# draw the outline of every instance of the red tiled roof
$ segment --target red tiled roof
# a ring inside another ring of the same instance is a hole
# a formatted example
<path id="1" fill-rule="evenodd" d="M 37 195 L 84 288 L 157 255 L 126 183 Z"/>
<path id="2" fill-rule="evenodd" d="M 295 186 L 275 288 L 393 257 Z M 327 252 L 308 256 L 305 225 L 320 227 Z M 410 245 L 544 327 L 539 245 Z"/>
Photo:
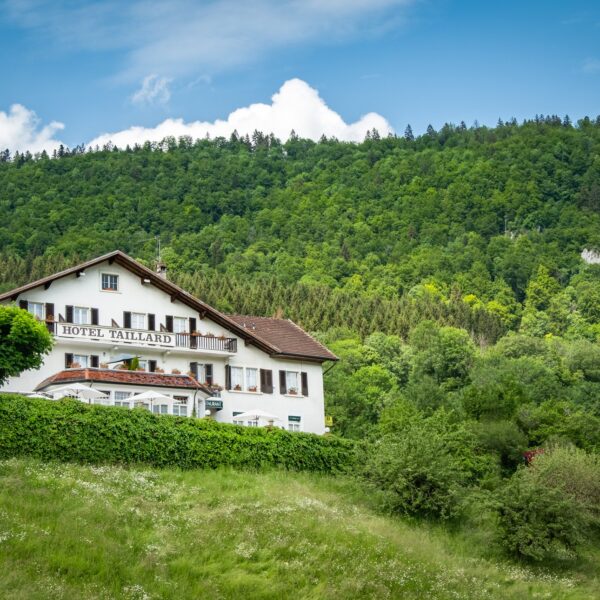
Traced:
<path id="1" fill-rule="evenodd" d="M 186 374 L 169 374 L 111 369 L 85 368 L 76 368 L 61 371 L 47 378 L 36 387 L 36 391 L 42 390 L 52 385 L 79 382 L 117 383 L 141 386 L 199 389 L 210 394 L 209 390 L 199 383 L 192 377 Z"/>
<path id="2" fill-rule="evenodd" d="M 231 320 L 277 349 L 276 355 L 286 356 L 316 360 L 337 360 L 339 359 L 324 346 L 293 322 L 287 319 L 239 315 L 228 315 Z"/>

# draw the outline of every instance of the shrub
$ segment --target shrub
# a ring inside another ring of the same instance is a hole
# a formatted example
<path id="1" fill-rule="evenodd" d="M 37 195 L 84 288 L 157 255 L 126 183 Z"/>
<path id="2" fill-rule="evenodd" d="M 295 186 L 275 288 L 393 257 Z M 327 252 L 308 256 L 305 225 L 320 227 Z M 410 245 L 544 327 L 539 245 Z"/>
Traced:
<path id="1" fill-rule="evenodd" d="M 281 466 L 287 469 L 328 472 L 349 467 L 353 458 L 353 443 L 336 437 L 290 432 L 272 428 L 250 428 L 190 418 L 165 415 L 155 415 L 144 409 L 133 409 L 88 405 L 72 399 L 53 401 L 20 397 L 15 395 L 0 395 L 0 458 L 28 455 L 44 459 L 54 459 L 87 463 L 143 463 L 158 467 L 173 466 L 184 469 L 195 468 L 214 468 L 225 465 L 248 468 L 259 468 L 269 466 Z"/>
<path id="2" fill-rule="evenodd" d="M 474 423 L 472 427 L 480 445 L 485 451 L 495 454 L 499 458 L 501 466 L 507 470 L 514 470 L 519 464 L 523 462 L 523 453 L 527 447 L 527 438 L 514 422 L 504 420 L 500 421 L 485 421 Z"/>
<path id="3" fill-rule="evenodd" d="M 404 410 L 402 417 L 406 422 L 394 429 L 389 422 L 385 425 L 389 432 L 369 446 L 363 474 L 369 483 L 382 493 L 386 507 L 394 512 L 448 519 L 456 516 L 460 513 L 463 498 L 468 487 L 478 479 L 488 473 L 491 467 L 488 457 L 478 456 L 475 451 L 476 437 L 461 423 L 453 422 L 451 416 L 443 412 L 439 412 L 427 418 Z"/>
<path id="4" fill-rule="evenodd" d="M 548 558 L 571 558 L 575 556 L 579 547 L 591 534 L 593 526 L 597 526 L 600 507 L 600 464 L 597 456 L 588 455 L 583 450 L 572 449 L 555 449 L 536 456 L 529 467 L 522 467 L 514 474 L 500 494 L 499 516 L 500 540 L 506 550 L 519 556 L 537 560 Z"/>

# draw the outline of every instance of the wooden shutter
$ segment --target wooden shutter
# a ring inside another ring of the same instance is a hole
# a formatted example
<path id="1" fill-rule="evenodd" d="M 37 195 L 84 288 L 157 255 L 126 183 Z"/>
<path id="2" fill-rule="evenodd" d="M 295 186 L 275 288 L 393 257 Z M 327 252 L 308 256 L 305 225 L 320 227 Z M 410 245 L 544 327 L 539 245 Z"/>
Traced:
<path id="1" fill-rule="evenodd" d="M 286 379 L 286 373 L 284 370 L 280 370 L 279 373 L 279 380 L 280 394 L 286 394 L 287 392 Z"/>
<path id="2" fill-rule="evenodd" d="M 148 330 L 153 331 L 155 330 L 155 315 L 153 314 L 148 314 L 147 317 L 147 322 Z"/>
<path id="3" fill-rule="evenodd" d="M 190 344 L 190 348 L 196 348 L 197 346 L 197 338 L 194 334 L 196 330 L 197 326 L 197 323 L 195 318 L 189 318 L 189 322 Z"/>
<path id="4" fill-rule="evenodd" d="M 166 321 L 166 328 L 167 332 L 173 332 L 173 316 L 168 315 L 165 317 Z"/>
<path id="5" fill-rule="evenodd" d="M 225 367 L 225 386 L 226 390 L 230 390 L 231 388 L 231 368 L 228 364 Z"/>
<path id="6" fill-rule="evenodd" d="M 155 360 L 149 360 L 148 363 L 148 368 L 149 372 L 155 372 L 157 367 L 157 361 Z"/>
<path id="7" fill-rule="evenodd" d="M 306 372 L 301 372 L 301 377 L 302 395 L 304 396 L 308 396 L 308 377 Z"/>
<path id="8" fill-rule="evenodd" d="M 67 323 L 73 323 L 73 306 L 69 305 L 68 304 L 65 308 L 65 312 L 66 316 L 65 319 Z"/>
<path id="9" fill-rule="evenodd" d="M 24 310 L 28 310 L 28 301 L 26 300 L 20 300 L 19 303 L 19 307 Z"/>
<path id="10" fill-rule="evenodd" d="M 213 382 L 213 365 L 211 364 L 206 364 L 204 365 L 205 369 L 205 373 L 206 383 L 212 386 Z"/>
<path id="11" fill-rule="evenodd" d="M 53 334 L 55 330 L 54 325 L 55 316 L 54 318 L 54 303 L 45 303 L 45 310 L 46 326 L 49 332 Z"/>
<path id="12" fill-rule="evenodd" d="M 198 363 L 196 362 L 190 362 L 190 371 L 193 375 L 193 376 L 197 381 L 198 377 Z"/>
<path id="13" fill-rule="evenodd" d="M 95 355 L 91 355 L 90 358 L 90 366 L 93 368 L 98 368 L 99 366 L 99 356 Z"/>
<path id="14" fill-rule="evenodd" d="M 65 353 L 65 368 L 70 368 L 72 363 L 73 363 L 73 354 L 71 353 Z"/>
<path id="15" fill-rule="evenodd" d="M 94 325 L 98 325 L 99 323 L 99 312 L 98 308 L 91 308 L 91 324 Z"/>
<path id="16" fill-rule="evenodd" d="M 131 328 L 131 312 L 127 311 L 124 311 L 123 316 L 123 327 L 126 328 Z"/>
<path id="17" fill-rule="evenodd" d="M 264 369 L 260 369 L 260 386 L 261 392 L 269 394 L 273 394 L 273 375 L 272 370 Z"/>

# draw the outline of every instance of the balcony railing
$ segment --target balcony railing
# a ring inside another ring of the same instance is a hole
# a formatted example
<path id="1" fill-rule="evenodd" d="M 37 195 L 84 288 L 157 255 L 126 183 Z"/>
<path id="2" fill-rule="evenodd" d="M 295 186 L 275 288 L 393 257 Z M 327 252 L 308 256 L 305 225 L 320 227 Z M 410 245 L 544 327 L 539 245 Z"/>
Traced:
<path id="1" fill-rule="evenodd" d="M 98 325 L 84 325 L 46 320 L 46 324 L 49 331 L 59 338 L 84 339 L 96 342 L 104 342 L 129 345 L 171 348 L 184 348 L 192 350 L 224 352 L 231 353 L 237 352 L 237 339 L 227 337 L 185 333 L 177 333 L 162 331 L 151 331 L 102 326 Z"/>
<path id="2" fill-rule="evenodd" d="M 205 336 L 187 333 L 175 333 L 175 343 L 177 347 L 214 351 L 233 352 L 237 352 L 237 339 L 233 338 Z"/>

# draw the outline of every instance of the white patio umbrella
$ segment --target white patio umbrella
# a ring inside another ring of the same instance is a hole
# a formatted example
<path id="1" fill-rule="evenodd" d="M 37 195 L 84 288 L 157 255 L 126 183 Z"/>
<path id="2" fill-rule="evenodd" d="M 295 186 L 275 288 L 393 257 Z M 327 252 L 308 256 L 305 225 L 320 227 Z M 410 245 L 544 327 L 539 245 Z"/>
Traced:
<path id="1" fill-rule="evenodd" d="M 255 421 L 266 420 L 267 422 L 282 421 L 278 416 L 257 409 L 236 415 L 235 416 L 235 420 L 242 420 Z"/>
<path id="2" fill-rule="evenodd" d="M 80 399 L 85 399 L 89 401 L 92 399 L 101 398 L 107 398 L 106 394 L 100 391 L 80 383 L 72 383 L 51 390 L 50 393 L 54 394 L 61 393 L 63 397 L 66 396 L 74 396 Z"/>
<path id="3" fill-rule="evenodd" d="M 132 396 L 127 400 L 133 401 L 135 407 L 135 402 L 140 402 L 149 401 L 152 408 L 154 401 L 167 401 L 172 402 L 174 399 L 159 392 L 147 391 L 142 393 Z"/>

